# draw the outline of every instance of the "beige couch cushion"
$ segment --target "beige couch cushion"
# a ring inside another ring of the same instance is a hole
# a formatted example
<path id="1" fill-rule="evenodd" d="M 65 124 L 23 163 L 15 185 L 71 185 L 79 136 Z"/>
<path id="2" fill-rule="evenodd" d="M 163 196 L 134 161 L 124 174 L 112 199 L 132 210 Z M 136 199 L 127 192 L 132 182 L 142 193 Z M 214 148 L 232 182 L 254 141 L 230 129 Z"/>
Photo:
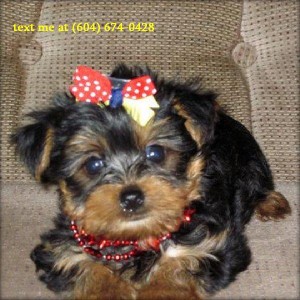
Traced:
<path id="1" fill-rule="evenodd" d="M 244 10 L 241 30 L 241 34 L 245 42 L 256 51 L 256 61 L 247 68 L 243 68 L 249 87 L 251 106 L 252 129 L 254 134 L 267 156 L 276 179 L 290 181 L 299 180 L 299 80 L 299 8 L 300 2 L 296 0 L 265 0 L 261 1 L 245 0 L 244 5 Z"/>
<path id="2" fill-rule="evenodd" d="M 41 1 L 34 1 L 29 0 L 19 1 L 4 0 L 0 2 L 0 28 L 1 32 L 0 45 L 1 49 L 0 64 L 1 69 L 0 84 L 0 118 L 1 132 L 0 136 L 1 150 L 0 161 L 1 165 L 0 174 L 0 178 L 11 180 L 15 178 L 22 178 L 24 173 L 24 169 L 14 155 L 14 150 L 9 144 L 9 137 L 17 125 L 20 118 L 20 112 L 25 94 L 25 82 L 24 78 L 25 74 L 19 58 L 19 48 L 21 44 L 25 44 L 33 38 L 33 33 L 29 32 L 13 32 L 13 24 L 17 23 L 32 24 L 38 21 L 42 5 Z"/>
<path id="3" fill-rule="evenodd" d="M 7 183 L 2 187 L 1 232 L 2 241 L 1 246 L 1 299 L 48 299 L 56 297 L 49 291 L 36 278 L 34 265 L 30 260 L 29 255 L 31 250 L 39 241 L 39 234 L 51 227 L 50 218 L 55 215 L 57 196 L 54 189 L 46 191 L 33 184 L 19 184 Z M 281 222 L 272 222 L 262 223 L 254 219 L 248 228 L 249 241 L 253 252 L 253 261 L 248 270 L 240 275 L 235 283 L 225 290 L 216 295 L 216 299 L 299 299 L 298 272 L 298 231 L 298 215 L 299 211 L 298 196 L 298 185 L 290 183 L 278 184 L 278 188 L 290 201 L 293 211 L 292 216 Z"/>

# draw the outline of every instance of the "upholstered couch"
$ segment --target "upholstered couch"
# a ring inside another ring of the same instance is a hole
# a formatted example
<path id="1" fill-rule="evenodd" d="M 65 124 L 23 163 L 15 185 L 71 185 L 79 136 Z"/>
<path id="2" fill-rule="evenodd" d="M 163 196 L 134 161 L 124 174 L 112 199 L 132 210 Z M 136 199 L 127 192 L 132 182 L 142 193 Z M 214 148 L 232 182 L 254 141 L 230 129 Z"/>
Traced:
<path id="1" fill-rule="evenodd" d="M 254 219 L 248 227 L 249 238 L 254 260 L 248 270 L 240 275 L 235 283 L 215 296 L 216 299 L 299 299 L 298 248 L 298 200 L 299 162 L 298 158 L 299 116 L 298 94 L 299 82 L 298 70 L 299 56 L 297 28 L 299 4 L 298 0 L 222 1 L 212 0 L 118 1 L 18 1 L 2 0 L 0 4 L 1 20 L 1 230 L 1 299 L 48 299 L 57 297 L 37 281 L 33 264 L 29 258 L 30 249 L 38 242 L 39 234 L 51 226 L 51 218 L 56 212 L 56 192 L 54 188 L 45 190 L 36 184 L 15 156 L 13 148 L 9 144 L 9 136 L 22 121 L 22 115 L 30 110 L 46 106 L 51 96 L 57 91 L 64 91 L 70 83 L 71 75 L 77 64 L 85 64 L 108 73 L 116 63 L 122 61 L 132 64 L 147 64 L 167 77 L 179 77 L 201 76 L 206 87 L 214 89 L 219 93 L 219 102 L 237 119 L 246 125 L 258 140 L 270 163 L 276 181 L 277 189 L 289 199 L 294 213 L 284 221 L 261 223 Z M 109 22 L 154 22 L 155 32 L 96 32 L 72 32 L 72 23 L 97 22 L 102 24 Z M 14 24 L 21 25 L 54 25 L 54 31 L 26 31 L 14 31 Z M 69 24 L 69 32 L 58 32 L 58 25 Z"/>

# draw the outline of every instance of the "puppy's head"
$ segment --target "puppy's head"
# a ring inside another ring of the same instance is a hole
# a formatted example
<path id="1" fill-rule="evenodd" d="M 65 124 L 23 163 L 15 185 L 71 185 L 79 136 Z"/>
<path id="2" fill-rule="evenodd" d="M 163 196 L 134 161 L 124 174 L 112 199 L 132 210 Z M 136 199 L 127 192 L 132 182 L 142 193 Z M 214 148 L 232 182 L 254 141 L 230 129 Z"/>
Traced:
<path id="1" fill-rule="evenodd" d="M 94 104 L 76 103 L 74 98 L 64 95 L 54 100 L 54 105 L 47 110 L 34 112 L 30 114 L 34 121 L 30 124 L 19 129 L 13 137 L 17 151 L 36 179 L 41 182 L 58 184 L 61 192 L 61 208 L 66 215 L 73 219 L 90 234 L 103 235 L 111 239 L 140 239 L 158 236 L 177 230 L 185 207 L 193 200 L 199 197 L 199 179 L 203 166 L 203 157 L 198 155 L 200 148 L 212 138 L 215 115 L 214 95 L 210 92 L 204 93 L 192 84 L 181 84 L 159 80 L 147 70 L 137 68 L 129 69 L 122 65 L 113 72 L 112 76 L 123 78 L 133 78 L 142 74 L 150 74 L 155 82 L 158 90 L 156 98 L 160 105 L 155 117 L 144 128 L 134 122 L 122 107 L 114 109 L 108 107 L 102 108 Z"/>

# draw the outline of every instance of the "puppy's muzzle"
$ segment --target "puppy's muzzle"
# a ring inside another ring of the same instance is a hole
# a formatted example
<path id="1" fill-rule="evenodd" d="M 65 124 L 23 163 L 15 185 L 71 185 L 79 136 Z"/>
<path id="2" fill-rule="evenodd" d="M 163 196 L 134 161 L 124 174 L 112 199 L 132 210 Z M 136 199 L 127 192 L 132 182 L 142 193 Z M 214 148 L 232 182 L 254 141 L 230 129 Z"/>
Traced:
<path id="1" fill-rule="evenodd" d="M 136 212 L 137 210 L 143 206 L 145 198 L 143 192 L 137 187 L 129 187 L 122 191 L 120 195 L 120 204 L 124 211 L 132 212 Z"/>

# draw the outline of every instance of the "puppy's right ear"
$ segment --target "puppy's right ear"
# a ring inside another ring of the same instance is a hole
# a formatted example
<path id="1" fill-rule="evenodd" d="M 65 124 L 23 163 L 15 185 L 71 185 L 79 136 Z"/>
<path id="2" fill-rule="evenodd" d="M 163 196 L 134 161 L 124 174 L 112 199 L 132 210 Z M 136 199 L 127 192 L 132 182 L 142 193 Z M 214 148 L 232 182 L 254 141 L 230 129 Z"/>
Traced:
<path id="1" fill-rule="evenodd" d="M 60 123 L 64 116 L 67 107 L 72 106 L 72 99 L 70 99 L 66 96 L 58 96 L 54 101 L 55 106 L 43 111 L 35 111 L 27 115 L 34 120 L 31 124 L 19 128 L 11 137 L 11 142 L 15 145 L 17 154 L 29 169 L 30 173 L 34 176 L 37 181 L 48 182 L 51 180 L 42 177 L 44 173 L 50 166 L 51 162 L 51 154 L 53 150 L 55 142 L 55 135 Z"/>
<path id="2" fill-rule="evenodd" d="M 54 131 L 52 128 L 48 128 L 46 124 L 39 122 L 19 128 L 12 138 L 12 142 L 16 145 L 16 149 L 17 153 L 28 168 L 31 174 L 39 181 L 41 180 L 42 173 L 46 170 L 50 163 L 50 159 L 51 151 L 53 147 Z"/>

